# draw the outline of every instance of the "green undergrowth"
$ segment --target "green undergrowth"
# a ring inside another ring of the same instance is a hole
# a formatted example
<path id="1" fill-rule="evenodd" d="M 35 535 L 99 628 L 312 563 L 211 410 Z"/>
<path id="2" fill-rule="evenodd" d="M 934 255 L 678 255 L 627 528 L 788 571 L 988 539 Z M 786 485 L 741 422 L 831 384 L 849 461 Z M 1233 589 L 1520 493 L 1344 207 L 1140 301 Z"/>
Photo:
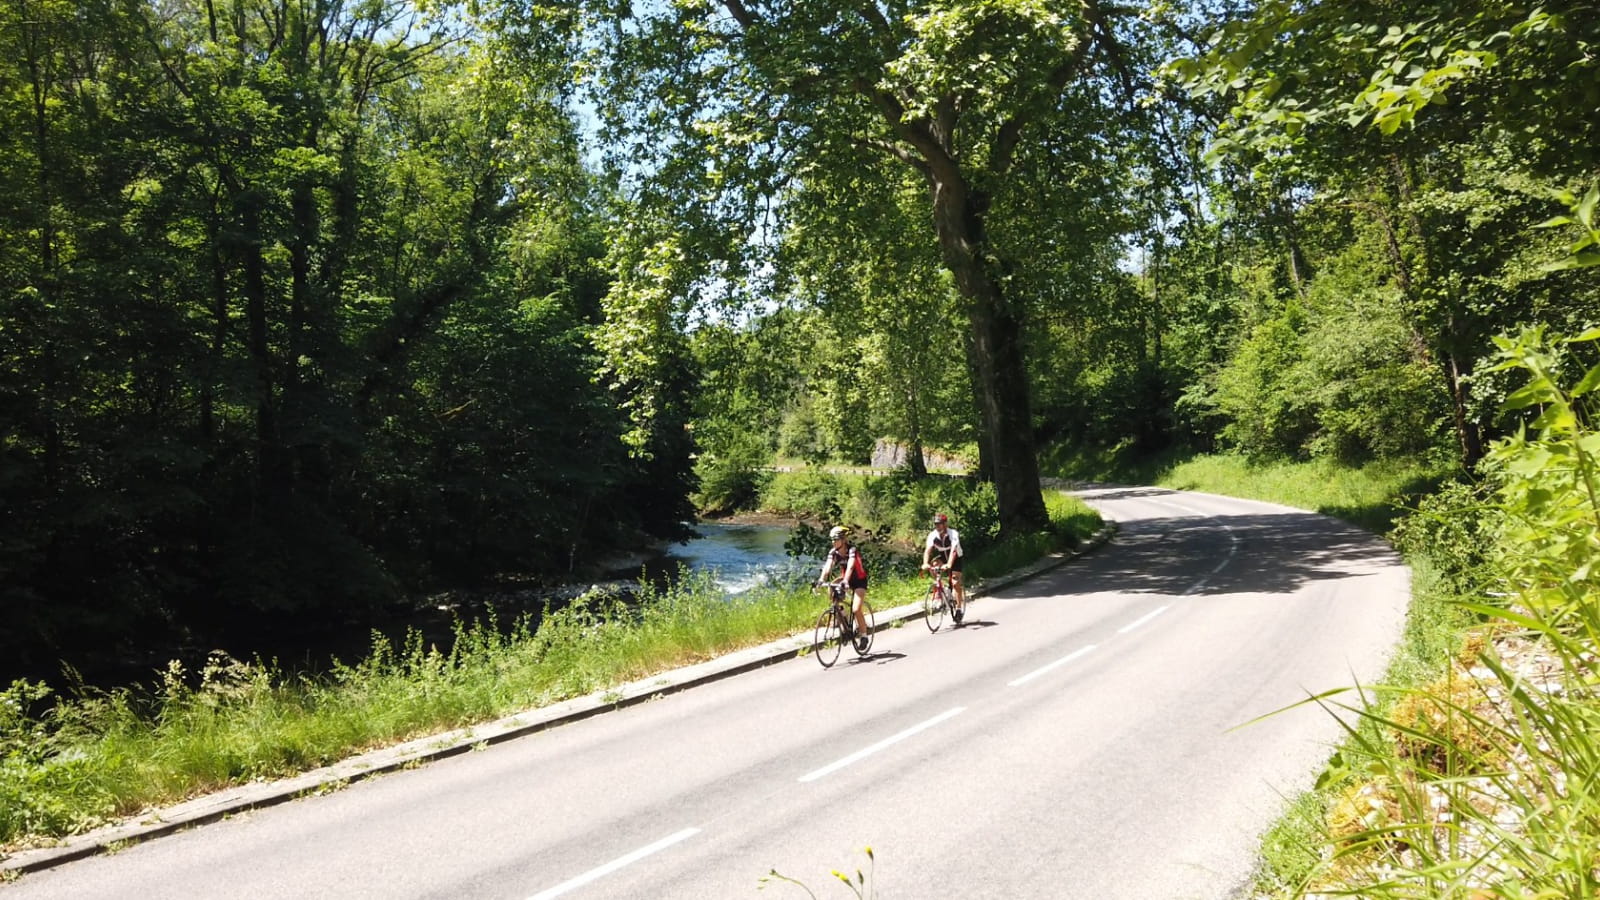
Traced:
<path id="1" fill-rule="evenodd" d="M 441 650 L 414 633 L 398 646 L 377 635 L 368 656 L 317 678 L 283 672 L 271 663 L 215 656 L 197 673 L 172 663 L 154 689 L 78 690 L 59 695 L 41 683 L 18 681 L 0 693 L 0 847 L 31 846 L 224 787 L 293 775 L 368 750 L 544 706 L 805 630 L 824 603 L 807 585 L 772 585 L 728 599 L 704 573 L 684 576 L 668 588 L 645 586 L 629 601 L 594 593 L 546 614 L 535 633 L 524 620 L 502 628 L 493 621 L 459 624 L 450 647 Z M 968 565 L 975 578 L 999 574 L 1058 548 L 1075 545 L 1098 527 L 1099 519 L 1076 499 L 1050 496 L 1051 529 L 992 543 Z M 926 585 L 911 565 L 875 573 L 870 599 L 880 611 L 916 599 Z"/>

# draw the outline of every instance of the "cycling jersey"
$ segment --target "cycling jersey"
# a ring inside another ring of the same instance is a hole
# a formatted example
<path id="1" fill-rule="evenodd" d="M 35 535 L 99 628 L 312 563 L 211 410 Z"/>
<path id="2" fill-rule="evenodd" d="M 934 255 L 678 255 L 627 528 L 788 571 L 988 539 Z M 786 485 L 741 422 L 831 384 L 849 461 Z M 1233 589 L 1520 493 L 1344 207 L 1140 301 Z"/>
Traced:
<path id="1" fill-rule="evenodd" d="M 942 535 L 937 528 L 930 532 L 925 543 L 925 549 L 931 551 L 930 558 L 941 558 L 948 561 L 951 571 L 961 571 L 964 557 L 958 531 L 947 527 Z"/>
<path id="2" fill-rule="evenodd" d="M 843 551 L 836 549 L 830 549 L 824 571 L 830 571 L 834 564 L 841 564 L 841 569 L 848 585 L 851 589 L 867 587 L 868 575 L 862 556 L 854 544 L 847 544 Z"/>

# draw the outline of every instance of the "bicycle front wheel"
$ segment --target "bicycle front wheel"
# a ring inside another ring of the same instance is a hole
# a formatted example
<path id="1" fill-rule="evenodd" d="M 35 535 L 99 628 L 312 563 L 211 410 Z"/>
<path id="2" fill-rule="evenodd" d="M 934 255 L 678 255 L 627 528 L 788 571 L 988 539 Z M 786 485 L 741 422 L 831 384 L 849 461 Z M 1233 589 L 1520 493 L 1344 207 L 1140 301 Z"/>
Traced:
<path id="1" fill-rule="evenodd" d="M 931 632 L 937 632 L 943 624 L 947 605 L 944 596 L 944 591 L 935 583 L 929 589 L 924 598 L 923 605 L 925 617 L 925 623 Z"/>
<path id="2" fill-rule="evenodd" d="M 833 610 L 829 609 L 823 612 L 817 621 L 812 652 L 824 668 L 830 667 L 838 660 L 842 647 L 842 636 L 839 621 Z"/>

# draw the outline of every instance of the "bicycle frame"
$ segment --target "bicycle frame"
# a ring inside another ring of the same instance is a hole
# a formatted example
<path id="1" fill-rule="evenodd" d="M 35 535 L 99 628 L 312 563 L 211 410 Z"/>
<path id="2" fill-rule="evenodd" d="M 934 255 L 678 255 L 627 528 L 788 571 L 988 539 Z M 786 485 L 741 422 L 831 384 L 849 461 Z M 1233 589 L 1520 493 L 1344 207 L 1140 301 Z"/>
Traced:
<path id="1" fill-rule="evenodd" d="M 948 571 L 943 565 L 929 569 L 929 573 L 932 580 L 924 600 L 924 621 L 930 631 L 937 632 L 942 625 L 947 612 L 951 611 L 953 595 L 948 578 Z"/>
<path id="2" fill-rule="evenodd" d="M 859 657 L 864 657 L 870 652 L 875 623 L 871 607 L 863 600 L 862 611 L 867 627 L 865 633 L 857 633 L 853 605 L 848 599 L 852 594 L 842 581 L 827 583 L 830 597 L 828 607 L 821 615 L 817 623 L 812 650 L 821 665 L 826 669 L 836 662 L 843 644 L 849 643 Z M 867 643 L 864 648 L 857 644 L 857 640 L 866 637 Z"/>

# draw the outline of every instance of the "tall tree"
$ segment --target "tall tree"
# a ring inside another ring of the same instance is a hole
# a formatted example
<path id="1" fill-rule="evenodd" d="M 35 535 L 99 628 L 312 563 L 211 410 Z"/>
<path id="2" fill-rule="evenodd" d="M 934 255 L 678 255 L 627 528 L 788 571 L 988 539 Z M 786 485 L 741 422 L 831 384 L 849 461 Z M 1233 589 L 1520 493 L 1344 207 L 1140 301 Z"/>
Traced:
<path id="1" fill-rule="evenodd" d="M 1483 455 L 1486 411 L 1471 396 L 1472 371 L 1491 352 L 1490 335 L 1515 326 L 1538 300 L 1528 296 L 1528 267 L 1515 261 L 1512 237 L 1537 220 L 1538 179 L 1593 178 L 1598 170 L 1594 118 L 1570 112 L 1592 107 L 1599 96 L 1593 47 L 1600 34 L 1589 3 L 1565 2 L 1531 7 L 1511 2 L 1394 4 L 1385 0 L 1310 5 L 1271 0 L 1217 29 L 1207 54 L 1167 68 L 1203 102 L 1219 97 L 1226 102 L 1216 150 L 1240 153 L 1271 177 L 1336 193 L 1382 230 L 1391 269 L 1418 341 L 1438 374 L 1449 400 L 1460 457 L 1470 467 Z"/>
<path id="2" fill-rule="evenodd" d="M 696 271 L 677 285 L 709 297 L 739 297 L 773 275 L 771 250 L 790 222 L 825 213 L 827 202 L 852 190 L 894 191 L 899 179 L 875 183 L 856 174 L 887 161 L 913 173 L 924 188 L 928 232 L 962 299 L 969 333 L 968 350 L 982 425 L 982 467 L 996 484 L 1003 528 L 1024 531 L 1044 523 L 1022 330 L 1032 291 L 1015 262 L 1031 251 L 996 239 L 1026 193 L 1109 144 L 1107 123 L 1116 121 L 1137 64 L 1128 41 L 1133 12 L 1089 0 L 1065 6 L 1033 0 L 960 0 L 944 3 L 804 3 L 680 0 L 619 10 L 611 3 L 592 4 L 589 39 L 603 55 L 599 105 L 617 150 L 618 172 L 636 182 L 641 203 L 677 211 L 675 259 Z M 618 314 L 636 309 L 619 294 Z"/>

